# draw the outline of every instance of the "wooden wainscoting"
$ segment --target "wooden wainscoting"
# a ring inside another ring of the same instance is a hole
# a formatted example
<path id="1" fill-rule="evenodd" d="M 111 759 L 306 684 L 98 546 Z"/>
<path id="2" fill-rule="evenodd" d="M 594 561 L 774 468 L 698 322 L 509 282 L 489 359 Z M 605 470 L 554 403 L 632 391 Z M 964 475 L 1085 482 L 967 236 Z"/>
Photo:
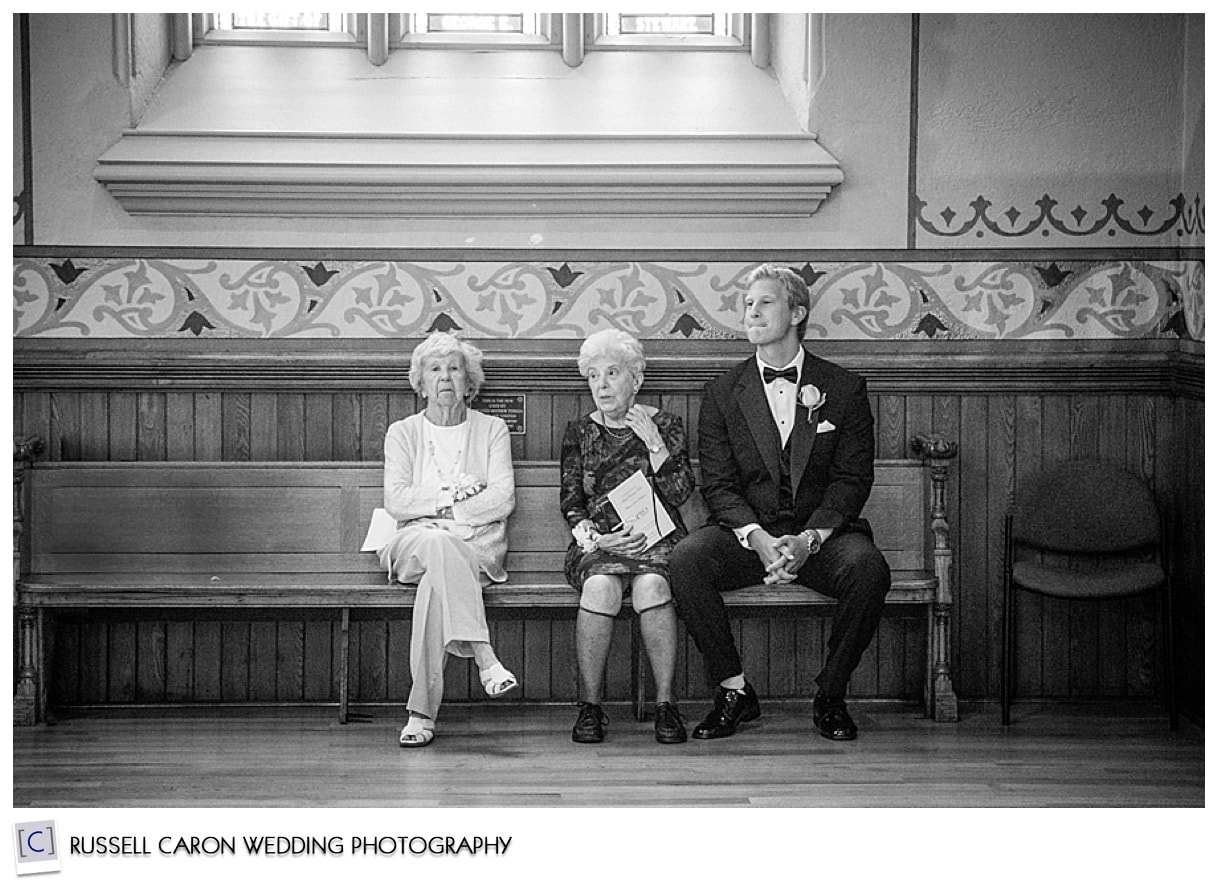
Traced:
<path id="1" fill-rule="evenodd" d="M 961 698 L 998 696 L 1002 518 L 1008 498 L 1021 481 L 1047 463 L 1080 455 L 1114 459 L 1151 482 L 1172 531 L 1182 706 L 1201 714 L 1203 562 L 1203 364 L 1199 349 L 1157 340 L 1101 344 L 834 344 L 825 355 L 867 375 L 876 419 L 877 454 L 885 458 L 910 457 L 909 438 L 917 432 L 937 431 L 960 445 L 949 483 L 948 507 L 955 551 L 954 683 Z M 333 373 L 343 382 L 320 381 L 314 358 L 307 374 L 280 353 L 224 370 L 226 353 L 216 353 L 205 372 L 170 371 L 146 352 L 102 349 L 100 361 L 77 346 L 32 347 L 19 340 L 15 355 L 15 434 L 43 437 L 51 460 L 378 460 L 386 425 L 415 411 L 417 404 L 400 369 L 388 376 L 381 362 L 346 350 L 333 356 Z M 335 670 L 328 662 L 334 624 L 328 621 L 228 621 L 64 619 L 55 651 L 55 690 L 63 701 L 323 700 L 336 695 Z M 1029 595 L 1020 598 L 1019 695 L 1025 697 L 1152 697 L 1161 684 L 1157 608 L 1146 598 L 1074 607 Z M 512 438 L 516 460 L 556 459 L 566 422 L 592 406 L 574 367 L 574 341 L 547 357 L 531 341 L 517 352 L 505 343 L 487 357 L 487 391 L 527 393 L 526 434 Z M 807 695 L 827 621 L 761 617 L 737 621 L 749 673 L 773 695 Z M 495 638 L 506 662 L 522 670 L 525 700 L 574 699 L 573 621 L 516 617 L 495 619 Z M 745 350 L 692 343 L 652 345 L 644 400 L 679 414 L 695 436 L 701 384 Z M 917 698 L 925 650 L 918 621 L 887 615 L 851 686 L 856 695 Z M 405 699 L 408 619 L 359 620 L 352 698 L 356 702 Z M 610 696 L 628 698 L 628 632 L 622 623 L 610 667 Z M 685 695 L 704 695 L 699 657 L 685 644 L 679 685 Z M 477 695 L 471 675 L 453 662 L 449 688 L 454 699 Z"/>

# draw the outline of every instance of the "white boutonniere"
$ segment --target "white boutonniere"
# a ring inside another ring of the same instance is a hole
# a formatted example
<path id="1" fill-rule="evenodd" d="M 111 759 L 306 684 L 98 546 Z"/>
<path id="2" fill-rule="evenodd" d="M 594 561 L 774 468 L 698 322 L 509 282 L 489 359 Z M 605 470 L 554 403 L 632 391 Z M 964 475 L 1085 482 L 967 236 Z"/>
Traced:
<path id="1" fill-rule="evenodd" d="M 817 411 L 827 402 L 827 395 L 814 385 L 809 384 L 802 387 L 799 394 L 799 402 L 807 411 L 807 421 L 811 423 L 815 421 Z"/>
<path id="2" fill-rule="evenodd" d="M 485 483 L 478 479 L 466 473 L 462 473 L 455 480 L 451 490 L 454 502 L 458 502 L 473 496 L 485 488 Z"/>

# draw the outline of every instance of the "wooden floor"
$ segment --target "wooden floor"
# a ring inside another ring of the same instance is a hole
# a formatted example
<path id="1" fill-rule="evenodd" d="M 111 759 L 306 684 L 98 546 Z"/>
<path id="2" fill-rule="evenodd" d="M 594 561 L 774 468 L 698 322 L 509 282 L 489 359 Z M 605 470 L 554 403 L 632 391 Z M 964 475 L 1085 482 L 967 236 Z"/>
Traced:
<path id="1" fill-rule="evenodd" d="M 339 726 L 333 708 L 291 708 L 78 712 L 52 726 L 14 729 L 14 807 L 189 806 L 807 806 L 1196 806 L 1204 804 L 1204 730 L 1186 720 L 1172 733 L 1162 712 L 1152 705 L 1094 706 L 1030 705 L 1017 707 L 1015 725 L 1004 731 L 995 708 L 967 709 L 957 725 L 928 722 L 913 706 L 857 703 L 853 709 L 863 734 L 855 743 L 832 743 L 812 734 L 808 703 L 768 703 L 763 718 L 729 739 L 665 747 L 654 743 L 649 723 L 635 723 L 626 707 L 610 707 L 610 735 L 602 745 L 575 745 L 569 737 L 573 706 L 492 707 L 485 704 L 445 707 L 435 743 L 423 750 L 402 750 L 395 741 L 404 716 L 400 708 L 365 708 L 366 718 Z M 700 704 L 684 708 L 690 716 L 707 710 Z"/>

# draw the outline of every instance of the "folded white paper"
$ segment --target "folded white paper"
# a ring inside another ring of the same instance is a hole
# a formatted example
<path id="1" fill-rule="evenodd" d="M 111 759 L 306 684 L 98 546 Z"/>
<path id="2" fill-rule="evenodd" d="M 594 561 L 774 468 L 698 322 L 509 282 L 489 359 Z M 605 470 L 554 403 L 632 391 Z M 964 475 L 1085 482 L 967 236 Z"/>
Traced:
<path id="1" fill-rule="evenodd" d="M 365 551 L 378 551 L 390 541 L 397 530 L 397 522 L 384 508 L 375 508 L 373 512 L 366 536 L 360 550 Z"/>
<path id="2" fill-rule="evenodd" d="M 637 470 L 626 480 L 608 492 L 607 496 L 622 522 L 630 526 L 632 531 L 645 533 L 648 549 L 674 530 L 675 525 L 654 493 L 651 484 L 641 470 Z"/>

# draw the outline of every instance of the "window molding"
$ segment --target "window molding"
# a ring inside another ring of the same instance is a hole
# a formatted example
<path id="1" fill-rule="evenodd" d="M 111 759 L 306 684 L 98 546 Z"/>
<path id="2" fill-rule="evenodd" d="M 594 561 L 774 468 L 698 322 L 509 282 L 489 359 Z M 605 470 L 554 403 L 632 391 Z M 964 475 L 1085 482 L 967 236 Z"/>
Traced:
<path id="1" fill-rule="evenodd" d="M 362 46 L 366 44 L 368 14 L 343 13 L 343 31 L 328 32 L 299 30 L 252 29 L 248 30 L 221 30 L 216 27 L 216 15 L 212 13 L 190 13 L 193 45 L 300 46 Z"/>
<path id="2" fill-rule="evenodd" d="M 807 133 L 639 135 L 473 134 L 445 136 L 307 133 L 183 132 L 130 130 L 100 158 L 94 175 L 131 215 L 378 216 L 440 217 L 445 216 L 808 217 L 844 178 L 838 162 Z"/>
<path id="3" fill-rule="evenodd" d="M 649 50 L 674 51 L 735 51 L 748 50 L 752 15 L 744 13 L 727 13 L 726 34 L 703 35 L 689 34 L 622 34 L 614 33 L 609 21 L 610 13 L 583 13 L 585 43 L 588 50 L 630 51 Z"/>
<path id="4" fill-rule="evenodd" d="M 561 44 L 563 14 L 539 13 L 524 13 L 525 17 L 533 19 L 524 33 L 486 33 L 426 32 L 419 20 L 427 13 L 403 13 L 392 15 L 391 43 L 396 47 L 411 49 L 419 48 L 472 49 L 551 49 Z"/>

